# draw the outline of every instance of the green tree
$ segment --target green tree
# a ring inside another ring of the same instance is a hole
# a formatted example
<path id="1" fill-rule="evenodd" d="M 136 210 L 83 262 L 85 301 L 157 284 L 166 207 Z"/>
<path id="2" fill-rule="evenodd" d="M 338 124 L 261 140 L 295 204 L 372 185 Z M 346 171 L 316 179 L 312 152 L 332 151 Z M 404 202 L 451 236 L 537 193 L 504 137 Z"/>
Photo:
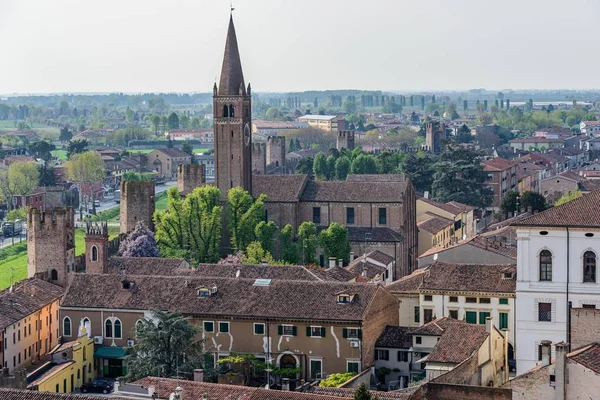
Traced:
<path id="1" fill-rule="evenodd" d="M 220 192 L 218 188 L 207 185 L 195 189 L 182 200 L 177 188 L 172 186 L 167 192 L 167 208 L 163 211 L 157 211 L 154 216 L 156 237 L 161 254 L 173 257 L 189 257 L 198 262 L 216 262 L 219 258 L 219 247 L 221 236 L 222 213 L 223 209 L 219 202 Z"/>
<path id="2" fill-rule="evenodd" d="M 316 225 L 312 222 L 308 221 L 304 221 L 298 228 L 298 239 L 302 256 L 303 265 L 308 265 L 316 263 L 316 251 L 318 242 Z"/>
<path id="3" fill-rule="evenodd" d="M 350 170 L 352 174 L 377 174 L 377 165 L 373 156 L 369 154 L 361 154 L 352 161 Z"/>
<path id="4" fill-rule="evenodd" d="M 192 117 L 191 120 L 190 124 L 192 129 L 199 129 L 201 124 L 199 119 L 196 117 Z"/>
<path id="5" fill-rule="evenodd" d="M 287 224 L 281 229 L 280 236 L 280 257 L 284 263 L 292 264 L 296 264 L 298 261 L 298 248 L 297 244 L 293 242 L 293 227 L 291 224 Z"/>
<path id="6" fill-rule="evenodd" d="M 180 128 L 184 129 L 188 129 L 190 126 L 190 119 L 186 114 L 182 114 L 180 118 L 179 124 Z"/>
<path id="7" fill-rule="evenodd" d="M 67 150 L 67 158 L 70 159 L 73 155 L 85 152 L 87 151 L 88 143 L 89 142 L 85 139 L 80 139 L 76 140 L 71 140 L 68 145 Z"/>
<path id="8" fill-rule="evenodd" d="M 194 156 L 194 152 L 192 144 L 187 141 L 185 141 L 180 149 L 184 152 L 188 154 L 193 157 Z"/>
<path id="9" fill-rule="evenodd" d="M 335 164 L 339 155 L 339 154 L 335 155 L 329 155 L 326 159 L 327 169 L 326 167 L 327 173 L 327 179 L 330 180 L 334 180 L 335 178 Z M 331 149 L 334 150 L 337 152 L 337 149 Z"/>
<path id="10" fill-rule="evenodd" d="M 180 123 L 178 115 L 174 112 L 172 112 L 168 117 L 167 123 L 168 129 L 179 129 Z"/>
<path id="11" fill-rule="evenodd" d="M 151 114 L 150 120 L 152 127 L 153 127 L 155 136 L 159 136 L 159 133 L 161 125 L 161 118 L 159 115 L 155 114 L 153 114 L 152 116 Z"/>
<path id="12" fill-rule="evenodd" d="M 236 251 L 244 251 L 250 242 L 254 240 L 254 234 L 256 226 L 264 215 L 264 201 L 267 195 L 261 194 L 255 202 L 248 192 L 239 187 L 228 190 L 228 197 L 229 229 L 232 247 Z"/>
<path id="13" fill-rule="evenodd" d="M 348 173 L 349 175 L 351 164 L 349 158 L 345 156 L 340 156 L 335 162 L 335 178 L 338 180 L 342 181 L 346 180 Z"/>
<path id="14" fill-rule="evenodd" d="M 355 391 L 353 396 L 353 400 L 375 400 L 371 395 L 370 391 L 368 389 L 364 383 L 361 383 L 361 384 Z"/>
<path id="15" fill-rule="evenodd" d="M 520 209 L 522 212 L 530 208 L 532 211 L 537 212 L 542 211 L 548 208 L 548 205 L 544 196 L 538 193 L 531 191 L 524 191 L 521 197 L 521 203 L 522 205 Z"/>
<path id="16" fill-rule="evenodd" d="M 55 150 L 56 146 L 46 141 L 41 141 L 31 142 L 28 146 L 28 150 L 37 158 L 42 159 L 45 163 L 49 161 L 52 157 L 51 152 Z"/>
<path id="17" fill-rule="evenodd" d="M 66 165 L 67 178 L 72 181 L 78 184 L 79 189 L 80 203 L 82 200 L 82 184 L 99 181 L 105 177 L 105 165 L 101 156 L 96 151 L 87 151 L 72 155 L 67 162 Z"/>
<path id="18" fill-rule="evenodd" d="M 320 245 L 323 250 L 326 260 L 333 256 L 336 260 L 340 259 L 344 260 L 344 264 L 349 262 L 351 246 L 349 241 L 348 232 L 346 227 L 333 221 L 327 229 L 320 231 L 319 240 Z"/>
<path id="19" fill-rule="evenodd" d="M 125 358 L 128 366 L 125 381 L 134 381 L 149 376 L 157 376 L 157 368 L 159 376 L 183 376 L 189 379 L 193 376 L 193 370 L 200 368 L 206 369 L 211 367 L 210 358 L 213 356 L 203 351 L 203 343 L 200 339 L 201 329 L 196 325 L 191 323 L 189 319 L 176 312 L 154 311 L 151 316 L 143 317 L 135 326 L 135 332 L 124 333 L 125 336 L 131 336 L 137 338 L 134 346 L 128 349 L 128 353 Z"/>
<path id="20" fill-rule="evenodd" d="M 19 207 L 21 208 L 14 209 L 9 211 L 6 215 L 6 220 L 12 222 L 16 220 L 26 220 L 29 211 L 29 207 Z"/>
<path id="21" fill-rule="evenodd" d="M 59 141 L 64 142 L 70 141 L 71 140 L 73 136 L 72 132 L 67 126 L 63 126 L 60 130 L 59 139 Z"/>
<path id="22" fill-rule="evenodd" d="M 501 201 L 500 208 L 505 215 L 514 213 L 517 210 L 518 202 L 520 196 L 518 192 L 512 190 L 507 192 L 504 196 Z"/>
<path id="23" fill-rule="evenodd" d="M 253 241 L 249 243 L 246 249 L 246 253 L 243 258 L 243 262 L 246 264 L 261 264 L 265 262 L 269 264 L 275 264 L 275 261 L 272 255 L 269 251 L 265 250 L 259 241 Z"/>
<path id="24" fill-rule="evenodd" d="M 327 169 L 327 158 L 323 152 L 319 152 L 314 156 L 313 167 L 313 174 L 317 180 L 327 180 L 329 173 Z"/>
<path id="25" fill-rule="evenodd" d="M 580 191 L 576 191 L 569 194 L 565 194 L 558 199 L 554 204 L 555 207 L 566 203 L 572 200 L 574 200 L 580 197 L 581 197 L 582 193 Z"/>
<path id="26" fill-rule="evenodd" d="M 402 171 L 409 175 L 412 183 L 417 191 L 422 192 L 430 190 L 433 179 L 433 161 L 431 157 L 425 153 L 419 153 L 417 154 L 411 153 L 405 157 L 402 163 Z"/>
<path id="27" fill-rule="evenodd" d="M 479 153 L 470 150 L 458 148 L 442 154 L 434 166 L 434 173 L 432 187 L 432 192 L 433 198 L 437 201 L 445 203 L 451 201 L 455 201 L 483 208 L 487 207 L 491 204 L 493 193 L 487 185 L 487 174 L 480 163 Z"/>
<path id="28" fill-rule="evenodd" d="M 346 99 L 343 104 L 343 108 L 344 112 L 351 114 L 356 112 L 357 108 L 355 101 L 348 99 Z"/>
<path id="29" fill-rule="evenodd" d="M 314 158 L 312 157 L 306 157 L 299 160 L 295 167 L 295 173 L 298 174 L 305 174 L 311 176 L 313 175 L 314 162 Z"/>
<path id="30" fill-rule="evenodd" d="M 271 254 L 274 254 L 275 237 L 278 229 L 277 225 L 272 221 L 267 222 L 261 221 L 255 226 L 255 236 L 257 240 L 265 251 Z"/>
<path id="31" fill-rule="evenodd" d="M 456 104 L 451 102 L 452 103 L 449 103 L 446 109 L 446 113 L 448 117 L 449 118 L 454 120 L 455 119 L 459 118 L 459 113 L 458 115 Z"/>

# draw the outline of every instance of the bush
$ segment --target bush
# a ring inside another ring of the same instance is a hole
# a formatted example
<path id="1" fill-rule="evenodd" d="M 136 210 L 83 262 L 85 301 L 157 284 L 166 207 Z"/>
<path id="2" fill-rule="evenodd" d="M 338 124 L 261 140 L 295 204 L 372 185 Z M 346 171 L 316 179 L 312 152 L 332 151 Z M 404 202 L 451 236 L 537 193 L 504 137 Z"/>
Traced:
<path id="1" fill-rule="evenodd" d="M 0 261 L 7 261 L 8 258 L 13 258 L 18 256 L 22 256 L 27 250 L 27 242 L 23 240 L 23 242 L 0 249 Z M 4 240 L 12 240 L 8 238 Z"/>
<path id="2" fill-rule="evenodd" d="M 349 380 L 357 374 L 349 371 L 348 373 L 339 373 L 331 374 L 328 378 L 321 381 L 319 386 L 324 387 L 337 387 L 343 384 Z"/>
<path id="3" fill-rule="evenodd" d="M 110 221 L 115 219 L 119 216 L 120 212 L 120 208 L 121 207 L 117 206 L 108 209 L 104 211 L 99 212 L 95 215 L 91 216 L 90 220 L 93 222 L 103 222 Z"/>

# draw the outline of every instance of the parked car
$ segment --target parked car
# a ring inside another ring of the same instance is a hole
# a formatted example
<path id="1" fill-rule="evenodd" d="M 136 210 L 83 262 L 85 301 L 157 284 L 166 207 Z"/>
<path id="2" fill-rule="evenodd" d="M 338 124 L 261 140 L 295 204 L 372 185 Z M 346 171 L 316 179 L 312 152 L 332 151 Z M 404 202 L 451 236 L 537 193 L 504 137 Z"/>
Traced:
<path id="1" fill-rule="evenodd" d="M 112 392 L 113 386 L 109 382 L 102 380 L 94 380 L 84 384 L 81 388 L 82 393 L 102 393 L 106 394 Z"/>
<path id="2" fill-rule="evenodd" d="M 100 205 L 101 205 L 99 200 L 94 200 L 94 206 L 96 207 L 100 207 Z"/>

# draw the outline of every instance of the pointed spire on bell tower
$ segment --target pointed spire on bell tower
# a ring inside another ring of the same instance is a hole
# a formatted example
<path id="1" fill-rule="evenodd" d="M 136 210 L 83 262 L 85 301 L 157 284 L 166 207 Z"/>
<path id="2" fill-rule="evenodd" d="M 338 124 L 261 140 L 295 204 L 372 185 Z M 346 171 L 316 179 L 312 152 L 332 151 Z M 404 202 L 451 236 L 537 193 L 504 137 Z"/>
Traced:
<path id="1" fill-rule="evenodd" d="M 244 80 L 235 29 L 232 16 L 231 14 L 225 48 L 221 74 L 220 81 L 218 88 L 218 95 L 222 96 L 231 95 L 245 95 L 246 93 Z M 240 92 L 240 87 L 245 88 Z"/>

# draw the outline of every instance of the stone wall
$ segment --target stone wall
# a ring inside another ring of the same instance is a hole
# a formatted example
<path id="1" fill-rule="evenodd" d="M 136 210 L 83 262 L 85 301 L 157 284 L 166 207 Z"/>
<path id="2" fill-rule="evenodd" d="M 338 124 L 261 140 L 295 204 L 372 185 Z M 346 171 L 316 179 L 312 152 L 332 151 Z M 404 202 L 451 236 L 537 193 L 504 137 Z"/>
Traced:
<path id="1" fill-rule="evenodd" d="M 573 308 L 571 311 L 571 349 L 576 349 L 582 346 L 595 342 L 600 341 L 600 310 L 598 309 Z"/>
<path id="2" fill-rule="evenodd" d="M 337 136 L 336 147 L 340 152 L 342 148 L 344 148 L 350 151 L 354 149 L 355 145 L 355 140 L 354 131 L 349 131 L 343 130 L 338 132 Z"/>
<path id="3" fill-rule="evenodd" d="M 122 181 L 121 185 L 120 220 L 120 233 L 130 233 L 139 221 L 143 222 L 150 230 L 154 230 L 153 220 L 153 216 L 155 209 L 155 191 L 154 182 L 150 181 Z"/>
<path id="4" fill-rule="evenodd" d="M 429 382 L 424 385 L 415 393 L 411 397 L 411 399 L 434 400 L 454 400 L 475 399 L 498 400 L 512 400 L 512 393 L 510 389 L 490 387 L 471 386 Z"/>

